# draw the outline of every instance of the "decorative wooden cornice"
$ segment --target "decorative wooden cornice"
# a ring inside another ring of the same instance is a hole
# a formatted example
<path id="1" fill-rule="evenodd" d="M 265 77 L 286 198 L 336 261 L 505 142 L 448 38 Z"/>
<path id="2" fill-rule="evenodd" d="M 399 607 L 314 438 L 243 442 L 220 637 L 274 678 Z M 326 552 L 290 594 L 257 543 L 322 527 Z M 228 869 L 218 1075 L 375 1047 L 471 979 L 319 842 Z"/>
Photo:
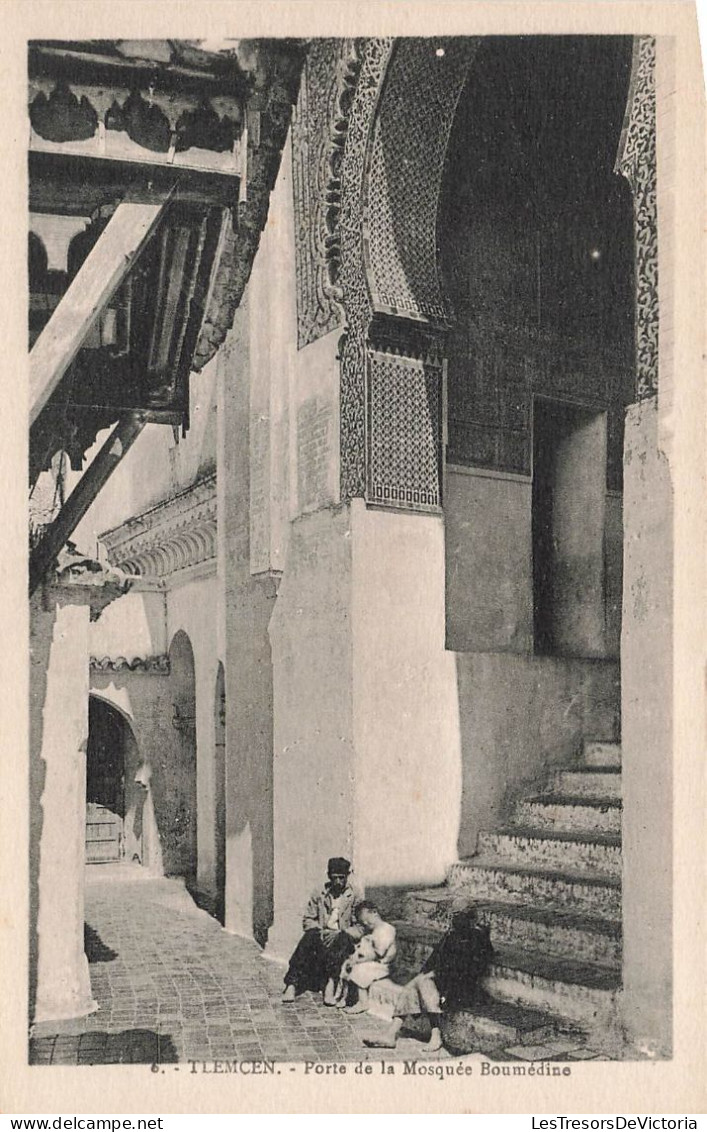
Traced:
<path id="1" fill-rule="evenodd" d="M 216 494 L 216 473 L 199 480 L 189 488 L 102 534 L 99 538 L 105 547 L 110 563 L 129 574 L 168 578 L 182 571 L 199 566 L 216 568 L 217 501 Z"/>
<path id="2" fill-rule="evenodd" d="M 90 656 L 90 671 L 94 674 L 99 675 L 124 672 L 142 673 L 154 675 L 170 675 L 170 663 L 168 655 L 161 654 L 142 658 L 137 656 L 130 661 L 123 656 L 113 658 L 106 656 L 102 657 Z"/>
<path id="3" fill-rule="evenodd" d="M 234 316 L 249 277 L 252 265 L 267 218 L 270 195 L 276 181 L 297 95 L 304 56 L 303 41 L 281 40 L 248 41 L 250 56 L 243 49 L 242 64 L 246 70 L 254 68 L 261 77 L 260 85 L 248 99 L 242 155 L 244 169 L 237 206 L 233 208 L 225 225 L 218 264 L 194 358 L 194 369 L 199 372 L 215 354 L 233 324 Z"/>
<path id="4" fill-rule="evenodd" d="M 218 46 L 200 47 L 200 41 L 161 40 L 81 42 L 33 41 L 29 47 L 30 199 L 35 211 L 64 213 L 67 201 L 72 202 L 70 211 L 88 216 L 115 200 L 186 199 L 227 209 L 218 262 L 203 312 L 201 331 L 194 349 L 193 366 L 198 372 L 211 358 L 226 337 L 245 286 L 267 216 L 270 194 L 276 179 L 298 89 L 307 41 L 275 38 L 222 41 Z"/>
<path id="5" fill-rule="evenodd" d="M 116 44 L 74 49 L 68 44 L 37 41 L 29 45 L 29 114 L 31 126 L 30 148 L 34 151 L 143 162 L 241 175 L 245 151 L 241 143 L 244 126 L 246 99 L 254 86 L 255 76 L 244 73 L 235 56 L 205 55 L 199 66 L 187 66 L 175 56 L 174 48 L 165 42 L 166 58 L 142 59 L 122 53 Z"/>

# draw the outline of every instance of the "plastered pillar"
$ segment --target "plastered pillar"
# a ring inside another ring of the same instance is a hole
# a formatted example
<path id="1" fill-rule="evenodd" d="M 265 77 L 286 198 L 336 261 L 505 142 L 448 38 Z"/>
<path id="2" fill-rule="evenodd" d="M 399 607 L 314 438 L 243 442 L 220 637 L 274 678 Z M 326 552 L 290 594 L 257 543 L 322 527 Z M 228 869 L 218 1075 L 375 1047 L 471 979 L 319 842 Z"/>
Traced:
<path id="1" fill-rule="evenodd" d="M 328 857 L 341 855 L 354 860 L 356 767 L 353 739 L 353 677 L 351 540 L 350 507 L 326 508 L 300 517 L 292 525 L 286 570 L 281 583 L 270 626 L 273 665 L 274 709 L 273 747 L 274 751 L 274 923 L 268 937 L 268 952 L 282 960 L 288 956 L 302 931 L 302 915 L 311 891 L 325 882 Z"/>
<path id="2" fill-rule="evenodd" d="M 631 406 L 626 418 L 624 487 L 625 519 L 624 584 L 622 641 L 623 855 L 623 974 L 622 1019 L 628 1043 L 642 1055 L 664 1056 L 670 1054 L 672 1007 L 672 859 L 673 591 L 673 500 L 668 464 L 658 445 L 658 411 L 656 398 Z"/>
<path id="3" fill-rule="evenodd" d="M 97 1008 L 91 992 L 88 964 L 84 951 L 84 890 L 86 760 L 89 679 L 88 650 L 89 605 L 71 604 L 51 598 L 44 609 L 41 600 L 32 605 L 33 702 L 32 707 L 32 841 L 33 905 L 36 911 L 36 933 L 31 950 L 36 954 L 35 1022 L 65 1019 L 85 1015 Z"/>
<path id="4" fill-rule="evenodd" d="M 442 883 L 457 854 L 461 803 L 461 767 L 460 724 L 455 655 L 445 650 L 445 581 L 444 524 L 442 515 L 369 508 L 359 499 L 352 502 L 352 607 L 354 778 L 355 796 L 354 853 L 359 875 L 367 886 L 391 888 Z"/>

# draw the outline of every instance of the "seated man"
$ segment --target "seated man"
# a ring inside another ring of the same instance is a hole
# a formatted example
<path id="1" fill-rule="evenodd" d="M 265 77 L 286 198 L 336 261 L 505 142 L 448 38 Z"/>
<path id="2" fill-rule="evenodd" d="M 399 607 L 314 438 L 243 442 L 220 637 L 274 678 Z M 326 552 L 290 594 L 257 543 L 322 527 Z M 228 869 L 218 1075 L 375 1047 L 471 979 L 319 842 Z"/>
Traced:
<path id="1" fill-rule="evenodd" d="M 388 1033 L 380 1038 L 363 1039 L 366 1046 L 378 1048 L 394 1048 L 405 1018 L 409 1015 L 428 1015 L 432 1030 L 427 1047 L 429 1052 L 435 1052 L 442 1048 L 441 1023 L 443 1010 L 450 1010 L 473 1004 L 478 992 L 478 984 L 488 969 L 493 953 L 488 926 L 478 924 L 474 907 L 453 915 L 450 929 L 435 947 L 419 974 L 402 987 L 394 1011 L 393 1023 Z"/>
<path id="2" fill-rule="evenodd" d="M 296 996 L 306 990 L 324 990 L 325 1005 L 336 1005 L 339 992 L 339 978 L 342 965 L 347 956 L 352 953 L 364 930 L 362 926 L 354 922 L 354 909 L 357 897 L 349 882 L 350 861 L 337 857 L 328 861 L 328 880 L 323 889 L 311 897 L 303 919 L 304 933 L 293 954 L 285 978 L 285 988 L 282 998 L 283 1002 L 293 1002 Z"/>
<path id="3" fill-rule="evenodd" d="M 364 900 L 355 907 L 356 920 L 366 932 L 353 953 L 345 962 L 342 969 L 342 993 L 339 1005 L 344 1006 L 346 1013 L 362 1013 L 368 1010 L 368 989 L 374 982 L 387 977 L 396 954 L 396 931 L 393 925 L 383 919 L 376 905 L 372 901 Z"/>

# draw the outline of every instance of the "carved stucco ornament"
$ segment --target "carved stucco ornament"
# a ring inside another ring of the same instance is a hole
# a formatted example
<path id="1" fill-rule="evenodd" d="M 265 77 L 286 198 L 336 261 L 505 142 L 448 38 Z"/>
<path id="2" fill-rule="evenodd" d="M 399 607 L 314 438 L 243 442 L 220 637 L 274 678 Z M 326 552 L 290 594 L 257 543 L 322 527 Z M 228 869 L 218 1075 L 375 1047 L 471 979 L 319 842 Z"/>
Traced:
<path id="1" fill-rule="evenodd" d="M 189 488 L 102 534 L 100 539 L 105 548 L 110 562 L 129 574 L 165 579 L 180 571 L 198 566 L 216 568 L 217 508 L 216 475 L 212 474 L 199 480 Z"/>
<path id="2" fill-rule="evenodd" d="M 340 277 L 347 329 L 341 344 L 341 498 L 364 497 L 370 502 L 415 509 L 437 509 L 441 504 L 442 436 L 442 392 L 441 337 L 451 314 L 439 282 L 436 245 L 437 210 L 445 157 L 454 113 L 480 40 L 466 37 L 457 39 L 370 39 L 365 42 L 357 85 L 353 96 L 341 166 Z M 403 467 L 400 458 L 401 442 L 408 455 Z M 386 359 L 381 358 L 380 341 L 385 344 Z"/>
<path id="3" fill-rule="evenodd" d="M 659 324 L 657 198 L 655 67 L 656 45 L 654 37 L 642 36 L 634 40 L 632 67 L 626 113 L 615 169 L 629 181 L 633 195 L 634 211 L 636 311 L 635 323 L 636 363 L 636 400 L 642 400 L 654 396 L 658 390 L 658 346 Z"/>
<path id="4" fill-rule="evenodd" d="M 340 283 L 341 249 L 339 226 L 341 206 L 341 166 L 348 130 L 350 108 L 361 65 L 361 41 L 352 39 L 321 39 L 313 42 L 308 53 L 293 121 L 292 148 L 298 330 L 298 347 L 302 348 L 342 324 L 345 316 Z"/>

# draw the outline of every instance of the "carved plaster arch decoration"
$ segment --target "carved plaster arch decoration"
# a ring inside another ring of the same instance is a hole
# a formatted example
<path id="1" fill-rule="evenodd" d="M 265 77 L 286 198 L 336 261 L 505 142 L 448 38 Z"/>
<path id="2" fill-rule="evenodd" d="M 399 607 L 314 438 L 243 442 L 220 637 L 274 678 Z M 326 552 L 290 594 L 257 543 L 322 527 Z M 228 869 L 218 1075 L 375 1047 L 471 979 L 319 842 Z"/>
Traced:
<path id="1" fill-rule="evenodd" d="M 632 64 L 625 118 L 614 171 L 623 175 L 631 186 L 634 208 L 635 267 L 635 292 L 636 397 L 639 401 L 655 396 L 658 391 L 658 356 L 659 314 L 658 280 L 657 177 L 655 75 L 656 42 L 652 36 L 641 36 L 634 39 Z"/>
<path id="2" fill-rule="evenodd" d="M 363 47 L 359 77 L 352 100 L 347 133 L 341 164 L 341 196 L 339 222 L 339 235 L 341 262 L 340 283 L 346 315 L 346 328 L 340 346 L 340 489 L 342 500 L 365 496 L 366 481 L 365 424 L 367 336 L 371 310 L 365 274 L 362 222 L 366 160 L 377 105 L 386 71 L 395 42 L 393 37 L 367 39 Z"/>
<path id="3" fill-rule="evenodd" d="M 349 122 L 349 111 L 361 65 L 362 40 L 323 38 L 312 41 L 308 51 L 292 128 L 292 152 L 298 327 L 298 348 L 302 348 L 341 325 L 345 316 L 339 279 L 341 260 L 339 221 L 341 205 L 341 166 Z"/>
<path id="4" fill-rule="evenodd" d="M 437 257 L 437 216 L 444 164 L 456 109 L 480 40 L 476 38 L 460 37 L 451 39 L 400 39 L 396 44 L 386 69 L 385 84 L 378 107 L 367 161 L 364 186 L 364 254 L 368 286 L 373 312 L 420 321 L 445 329 L 451 312 L 440 285 Z"/>
<path id="5" fill-rule="evenodd" d="M 442 334 L 451 314 L 440 287 L 436 251 L 437 212 L 445 156 L 456 107 L 480 40 L 461 37 L 452 39 L 370 39 L 363 48 L 359 78 L 352 103 L 341 169 L 341 203 L 339 229 L 341 249 L 341 286 L 348 325 L 341 346 L 341 499 L 364 496 L 368 502 L 415 509 L 439 509 L 441 502 L 442 416 Z"/>

